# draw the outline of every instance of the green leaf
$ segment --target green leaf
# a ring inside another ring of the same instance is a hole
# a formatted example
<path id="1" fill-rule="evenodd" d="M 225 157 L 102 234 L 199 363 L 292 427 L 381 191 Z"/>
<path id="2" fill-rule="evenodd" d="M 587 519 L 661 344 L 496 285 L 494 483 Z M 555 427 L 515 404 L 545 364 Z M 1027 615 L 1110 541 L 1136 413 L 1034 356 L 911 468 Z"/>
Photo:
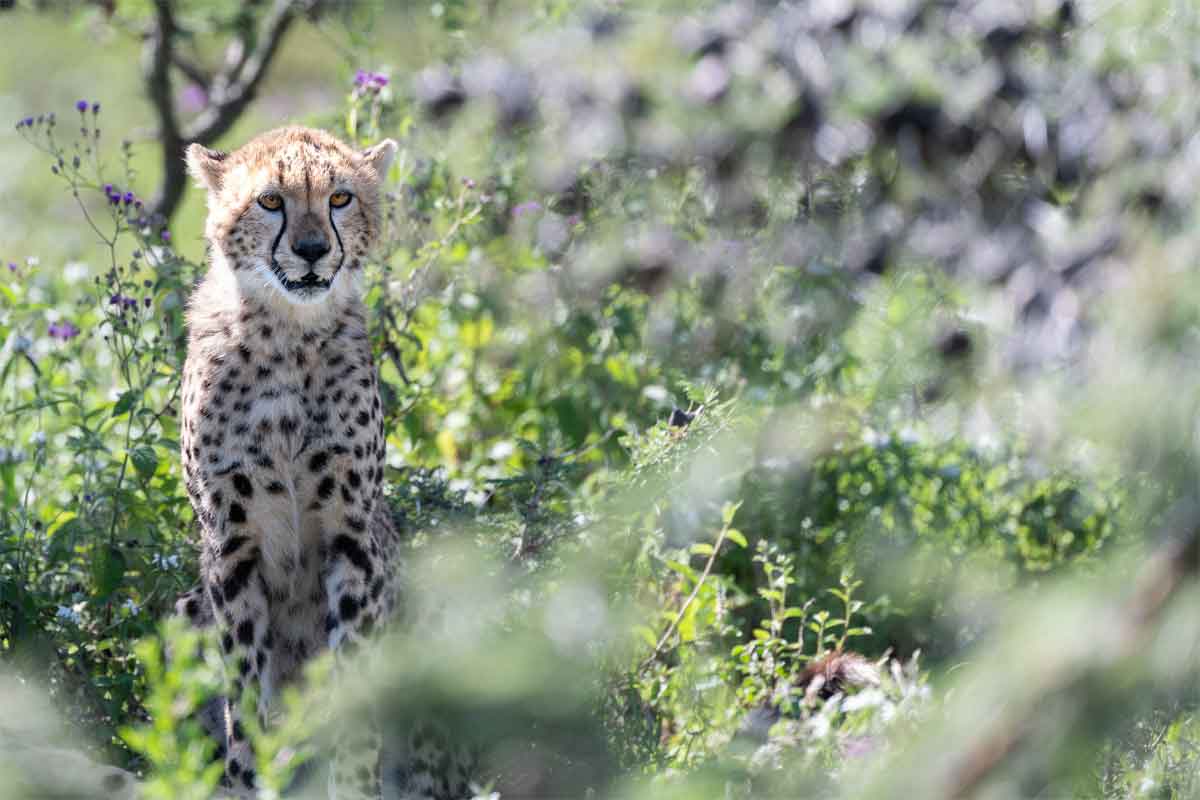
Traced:
<path id="1" fill-rule="evenodd" d="M 146 445 L 141 445 L 133 449 L 130 454 L 131 461 L 137 471 L 143 478 L 147 478 L 153 475 L 157 469 L 158 463 L 157 455 L 153 447 Z"/>
<path id="2" fill-rule="evenodd" d="M 104 599 L 110 596 L 120 585 L 126 569 L 126 559 L 118 548 L 111 546 L 103 546 L 98 553 L 98 557 L 93 565 L 93 580 L 95 593 L 99 598 Z"/>
<path id="3" fill-rule="evenodd" d="M 713 545 L 706 543 L 694 543 L 690 549 L 693 554 L 704 555 L 711 555 L 714 551 Z"/>
<path id="4" fill-rule="evenodd" d="M 725 533 L 726 537 L 737 544 L 742 548 L 748 548 L 748 542 L 746 538 L 738 529 L 730 528 Z"/>
<path id="5" fill-rule="evenodd" d="M 112 416 L 116 417 L 128 412 L 136 404 L 138 393 L 133 390 L 128 390 L 122 394 L 115 404 L 112 411 Z"/>

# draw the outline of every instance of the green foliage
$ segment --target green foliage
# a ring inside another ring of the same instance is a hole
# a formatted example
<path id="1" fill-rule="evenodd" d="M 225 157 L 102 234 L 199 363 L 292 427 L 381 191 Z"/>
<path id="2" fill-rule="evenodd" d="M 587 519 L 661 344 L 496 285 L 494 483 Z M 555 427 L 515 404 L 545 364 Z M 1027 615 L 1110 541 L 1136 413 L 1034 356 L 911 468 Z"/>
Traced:
<path id="1" fill-rule="evenodd" d="M 366 299 L 387 417 L 387 499 L 408 539 L 406 614 L 353 685 L 330 688 L 320 660 L 305 687 L 290 687 L 266 731 L 251 723 L 262 796 L 279 797 L 319 767 L 337 718 L 376 713 L 401 736 L 414 719 L 436 718 L 485 754 L 480 790 L 504 795 L 946 797 L 1191 797 L 1198 789 L 1194 565 L 1167 545 L 1195 530 L 1194 279 L 1195 78 L 1171 62 L 1127 51 L 1112 19 L 1053 2 L 993 15 L 986 3 L 915 3 L 911 9 L 810 4 L 628 4 L 624 14 L 548 0 L 502 15 L 498 3 L 341 4 L 316 23 L 343 63 L 286 99 L 358 146 L 392 135 L 403 144 L 388 182 L 383 240 L 369 267 Z M 177 454 L 184 301 L 202 266 L 199 242 L 172 235 L 195 221 L 155 219 L 140 204 L 139 144 L 110 145 L 105 110 L 46 110 L 16 129 L 27 145 L 5 156 L 38 165 L 29 188 L 69 200 L 69 213 L 16 226 L 62 230 L 63 240 L 0 271 L 0 656 L 7 671 L 43 682 L 60 710 L 122 764 L 145 772 L 148 797 L 209 797 L 218 773 L 195 713 L 222 690 L 218 660 L 201 635 L 159 622 L 197 573 Z M 251 24 L 254 4 L 184 2 L 176 9 L 199 54 L 216 34 Z M 106 36 L 144 22 L 152 5 L 129 2 L 111 20 L 95 9 L 75 12 Z M 1177 10 L 1154 30 L 1158 44 L 1188 54 L 1196 19 Z M 359 64 L 392 79 L 349 83 Z M 410 57 L 423 65 L 410 81 L 397 74 Z"/>

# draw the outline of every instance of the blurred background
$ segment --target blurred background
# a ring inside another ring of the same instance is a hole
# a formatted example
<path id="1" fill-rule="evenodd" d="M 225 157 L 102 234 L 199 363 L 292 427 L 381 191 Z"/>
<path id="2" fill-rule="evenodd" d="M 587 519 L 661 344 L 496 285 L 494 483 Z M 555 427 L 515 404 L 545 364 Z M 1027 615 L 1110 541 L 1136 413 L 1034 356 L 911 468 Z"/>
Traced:
<path id="1" fill-rule="evenodd" d="M 139 780 L 147 797 L 211 797 L 219 774 L 199 718 L 221 690 L 220 668 L 202 633 L 164 622 L 198 575 L 192 516 L 180 479 L 177 412 L 186 296 L 205 269 L 203 196 L 180 171 L 187 142 L 230 150 L 268 128 L 295 123 L 322 127 L 360 147 L 391 136 L 402 146 L 388 179 L 384 237 L 369 269 L 366 300 L 388 418 L 387 497 L 407 538 L 405 614 L 373 671 L 330 703 L 319 663 L 308 690 L 290 692 L 274 729 L 254 732 L 262 796 L 323 796 L 324 743 L 337 716 L 377 712 L 389 733 L 387 786 L 398 797 L 413 766 L 413 735 L 474 752 L 473 794 L 506 797 L 1200 798 L 1200 580 L 1196 369 L 1200 316 L 1194 188 L 1200 181 L 1198 11 L 1186 0 L 699 2 L 517 0 L 410 2 L 133 0 L 32 2 L 0 6 L 0 561 L 0 694 L 15 713 L 0 721 L 2 796 L 118 797 Z"/>

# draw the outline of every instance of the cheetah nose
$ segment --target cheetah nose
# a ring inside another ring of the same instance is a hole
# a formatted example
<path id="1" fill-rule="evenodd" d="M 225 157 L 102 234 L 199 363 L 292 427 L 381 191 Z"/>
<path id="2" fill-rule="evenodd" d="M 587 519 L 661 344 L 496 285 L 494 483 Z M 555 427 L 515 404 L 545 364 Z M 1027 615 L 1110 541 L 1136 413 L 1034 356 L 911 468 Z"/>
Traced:
<path id="1" fill-rule="evenodd" d="M 305 238 L 292 245 L 292 251 L 310 264 L 314 264 L 318 260 L 329 252 L 331 248 L 327 240 L 323 238 Z"/>

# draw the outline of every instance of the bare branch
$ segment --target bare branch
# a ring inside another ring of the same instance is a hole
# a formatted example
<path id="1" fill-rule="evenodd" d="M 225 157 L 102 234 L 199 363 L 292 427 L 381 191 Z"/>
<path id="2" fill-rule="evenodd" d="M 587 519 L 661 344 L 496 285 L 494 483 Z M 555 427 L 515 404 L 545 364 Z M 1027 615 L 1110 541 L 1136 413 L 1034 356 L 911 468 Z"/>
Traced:
<path id="1" fill-rule="evenodd" d="M 206 92 L 210 89 L 213 78 L 205 69 L 173 49 L 171 54 L 172 64 L 193 83 L 203 88 Z"/>
<path id="2" fill-rule="evenodd" d="M 169 217 L 179 203 L 186 181 L 186 174 L 182 158 L 182 144 L 170 76 L 175 38 L 178 33 L 171 0 L 154 0 L 154 21 L 146 41 L 143 56 L 143 67 L 148 95 L 158 117 L 159 129 L 158 133 L 163 157 L 163 176 L 154 205 L 156 211 Z"/>
<path id="3" fill-rule="evenodd" d="M 154 0 L 155 20 L 147 39 L 145 54 L 147 91 L 159 117 L 163 177 L 154 205 L 154 211 L 170 218 L 178 207 L 187 183 L 183 146 L 191 142 L 209 145 L 230 129 L 254 97 L 258 87 L 277 51 L 279 44 L 299 12 L 319 8 L 320 0 L 275 0 L 256 31 L 251 25 L 228 46 L 222 68 L 210 79 L 202 69 L 174 51 L 175 39 L 179 33 L 173 14 L 173 0 Z M 206 88 L 210 105 L 184 129 L 180 129 L 170 81 L 170 66 Z"/>
<path id="4" fill-rule="evenodd" d="M 239 40 L 236 45 L 239 51 L 235 54 L 233 63 L 228 62 L 212 82 L 209 107 L 188 128 L 185 136 L 187 140 L 208 144 L 225 133 L 234 123 L 251 100 L 284 35 L 294 20 L 300 4 L 292 0 L 276 0 L 266 17 L 257 36 L 257 45 L 252 49 L 246 49 L 244 41 Z"/>

